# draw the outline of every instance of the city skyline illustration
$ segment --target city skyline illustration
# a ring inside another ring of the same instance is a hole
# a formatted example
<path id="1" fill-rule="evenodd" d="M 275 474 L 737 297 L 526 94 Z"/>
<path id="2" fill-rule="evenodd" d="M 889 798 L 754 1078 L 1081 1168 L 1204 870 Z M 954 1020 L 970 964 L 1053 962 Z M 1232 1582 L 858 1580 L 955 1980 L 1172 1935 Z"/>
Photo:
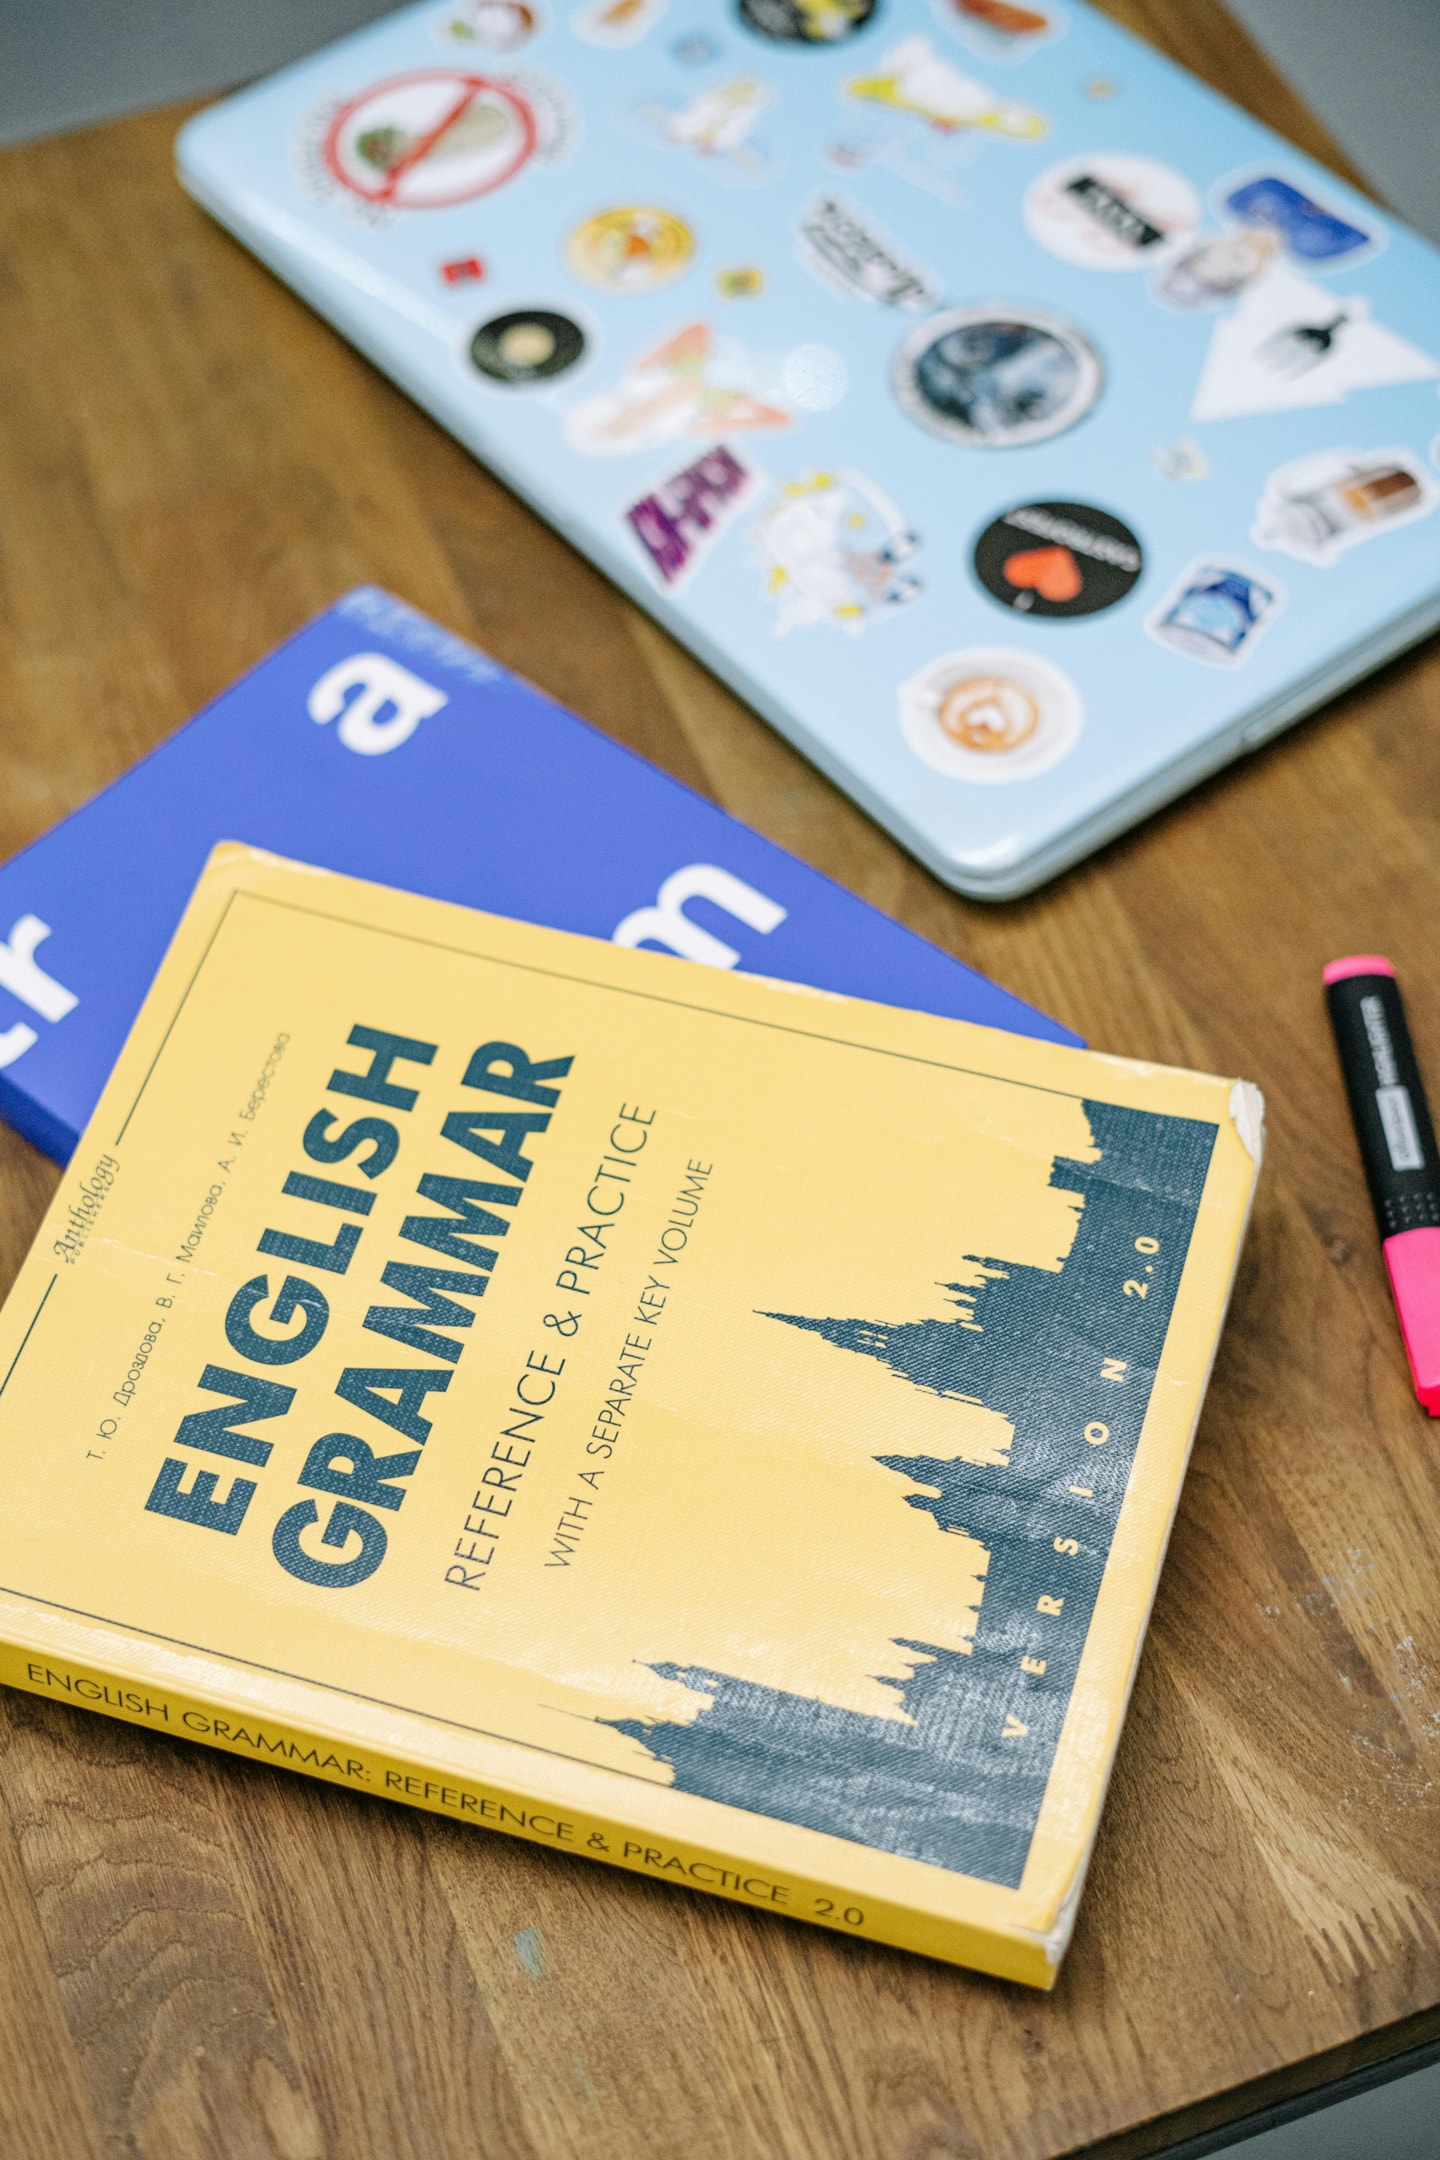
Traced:
<path id="1" fill-rule="evenodd" d="M 902 1715 L 876 1717 L 699 1666 L 655 1663 L 653 1671 L 709 1699 L 691 1721 L 608 1720 L 670 1767 L 676 1788 L 1006 1885 L 1018 1885 L 1034 1832 L 1168 1328 L 1217 1128 L 1208 1123 L 1086 1102 L 1097 1161 L 1053 1157 L 1049 1184 L 1079 1199 L 1076 1239 L 1058 1270 L 960 1253 L 946 1293 L 954 1318 L 888 1321 L 773 1311 L 762 1318 L 818 1337 L 841 1353 L 876 1359 L 900 1385 L 1000 1414 L 1012 1429 L 1007 1456 L 998 1463 L 890 1451 L 872 1457 L 887 1482 L 876 1505 L 905 1505 L 932 1516 L 937 1534 L 956 1533 L 984 1548 L 982 1595 L 969 1654 L 895 1638 L 917 1661 L 908 1680 L 887 1679 Z M 930 1284 L 916 1283 L 916 1305 L 931 1304 Z"/>

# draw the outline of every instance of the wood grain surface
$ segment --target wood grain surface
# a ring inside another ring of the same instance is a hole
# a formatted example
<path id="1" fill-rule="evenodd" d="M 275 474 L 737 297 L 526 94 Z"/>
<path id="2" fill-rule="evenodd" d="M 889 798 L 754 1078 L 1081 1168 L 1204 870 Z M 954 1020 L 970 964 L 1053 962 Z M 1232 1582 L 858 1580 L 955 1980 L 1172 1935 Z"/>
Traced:
<path id="1" fill-rule="evenodd" d="M 1069 1962 L 1051 1998 L 804 1929 L 16 1695 L 0 1696 L 0 2147 L 7 2160 L 570 2160 L 1046 2160 L 1085 2149 L 1123 2160 L 1440 2030 L 1440 1623 L 1440 1440 L 1411 1397 L 1324 1022 L 1317 971 L 1337 950 L 1388 950 L 1409 986 L 1421 1056 L 1440 1085 L 1440 653 L 1417 652 L 1036 898 L 995 911 L 944 891 L 185 200 L 169 174 L 175 110 L 4 152 L 0 177 L 0 852 L 14 850 L 101 787 L 309 614 L 362 579 L 387 585 L 885 910 L 1067 1020 L 1101 1048 L 1251 1076 L 1269 1097 L 1271 1152 Z M 1334 149 L 1213 0 L 1130 0 L 1112 11 L 1332 163 Z M 0 1133 L 4 1281 L 20 1259 L 56 1174 L 12 1135 Z"/>

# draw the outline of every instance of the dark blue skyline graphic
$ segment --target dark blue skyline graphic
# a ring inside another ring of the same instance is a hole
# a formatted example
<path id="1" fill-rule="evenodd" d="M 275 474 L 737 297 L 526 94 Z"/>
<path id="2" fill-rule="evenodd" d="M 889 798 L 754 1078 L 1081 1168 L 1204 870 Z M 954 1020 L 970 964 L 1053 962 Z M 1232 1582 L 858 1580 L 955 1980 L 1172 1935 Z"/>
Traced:
<path id="1" fill-rule="evenodd" d="M 672 1769 L 677 1789 L 1009 1886 L 1020 1882 L 1144 1420 L 1216 1135 L 1214 1124 L 1085 1102 L 1098 1161 L 1054 1158 L 1049 1184 L 1079 1197 L 1076 1240 L 1058 1271 L 958 1254 L 954 1319 L 888 1322 L 772 1313 L 765 1318 L 818 1335 L 840 1351 L 877 1358 L 900 1383 L 998 1412 L 1014 1427 L 1008 1459 L 999 1465 L 894 1453 L 874 1458 L 898 1479 L 892 1499 L 932 1515 L 938 1532 L 964 1531 L 987 1549 L 983 1594 L 970 1655 L 902 1640 L 929 1660 L 894 1687 L 910 1722 L 868 1716 L 706 1669 L 658 1664 L 659 1674 L 713 1697 L 692 1723 L 613 1721 Z M 969 1561 L 957 1547 L 957 1595 L 969 1595 Z"/>

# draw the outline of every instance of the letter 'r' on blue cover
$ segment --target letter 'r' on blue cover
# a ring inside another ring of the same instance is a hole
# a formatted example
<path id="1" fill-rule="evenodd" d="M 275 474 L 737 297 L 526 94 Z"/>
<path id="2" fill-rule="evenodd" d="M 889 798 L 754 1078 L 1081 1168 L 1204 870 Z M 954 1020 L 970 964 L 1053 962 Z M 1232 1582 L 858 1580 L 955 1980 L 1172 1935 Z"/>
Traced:
<path id="1" fill-rule="evenodd" d="M 888 919 L 601 734 L 467 644 L 379 589 L 359 587 L 304 628 L 135 768 L 0 870 L 0 1115 L 56 1161 L 67 1161 L 90 1115 L 213 844 L 241 840 L 295 860 L 514 918 L 1064 1043 L 1080 1038 Z"/>

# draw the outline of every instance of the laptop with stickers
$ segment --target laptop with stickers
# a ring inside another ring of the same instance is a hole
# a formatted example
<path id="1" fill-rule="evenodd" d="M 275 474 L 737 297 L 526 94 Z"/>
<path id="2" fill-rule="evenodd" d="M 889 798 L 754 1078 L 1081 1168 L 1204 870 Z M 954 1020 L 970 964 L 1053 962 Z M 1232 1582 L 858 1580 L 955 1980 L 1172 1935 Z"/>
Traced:
<path id="1" fill-rule="evenodd" d="M 1027 891 L 1440 624 L 1440 256 L 1326 171 L 1077 0 L 423 0 L 198 117 L 179 136 L 179 175 L 196 198 L 950 885 L 989 898 Z"/>

